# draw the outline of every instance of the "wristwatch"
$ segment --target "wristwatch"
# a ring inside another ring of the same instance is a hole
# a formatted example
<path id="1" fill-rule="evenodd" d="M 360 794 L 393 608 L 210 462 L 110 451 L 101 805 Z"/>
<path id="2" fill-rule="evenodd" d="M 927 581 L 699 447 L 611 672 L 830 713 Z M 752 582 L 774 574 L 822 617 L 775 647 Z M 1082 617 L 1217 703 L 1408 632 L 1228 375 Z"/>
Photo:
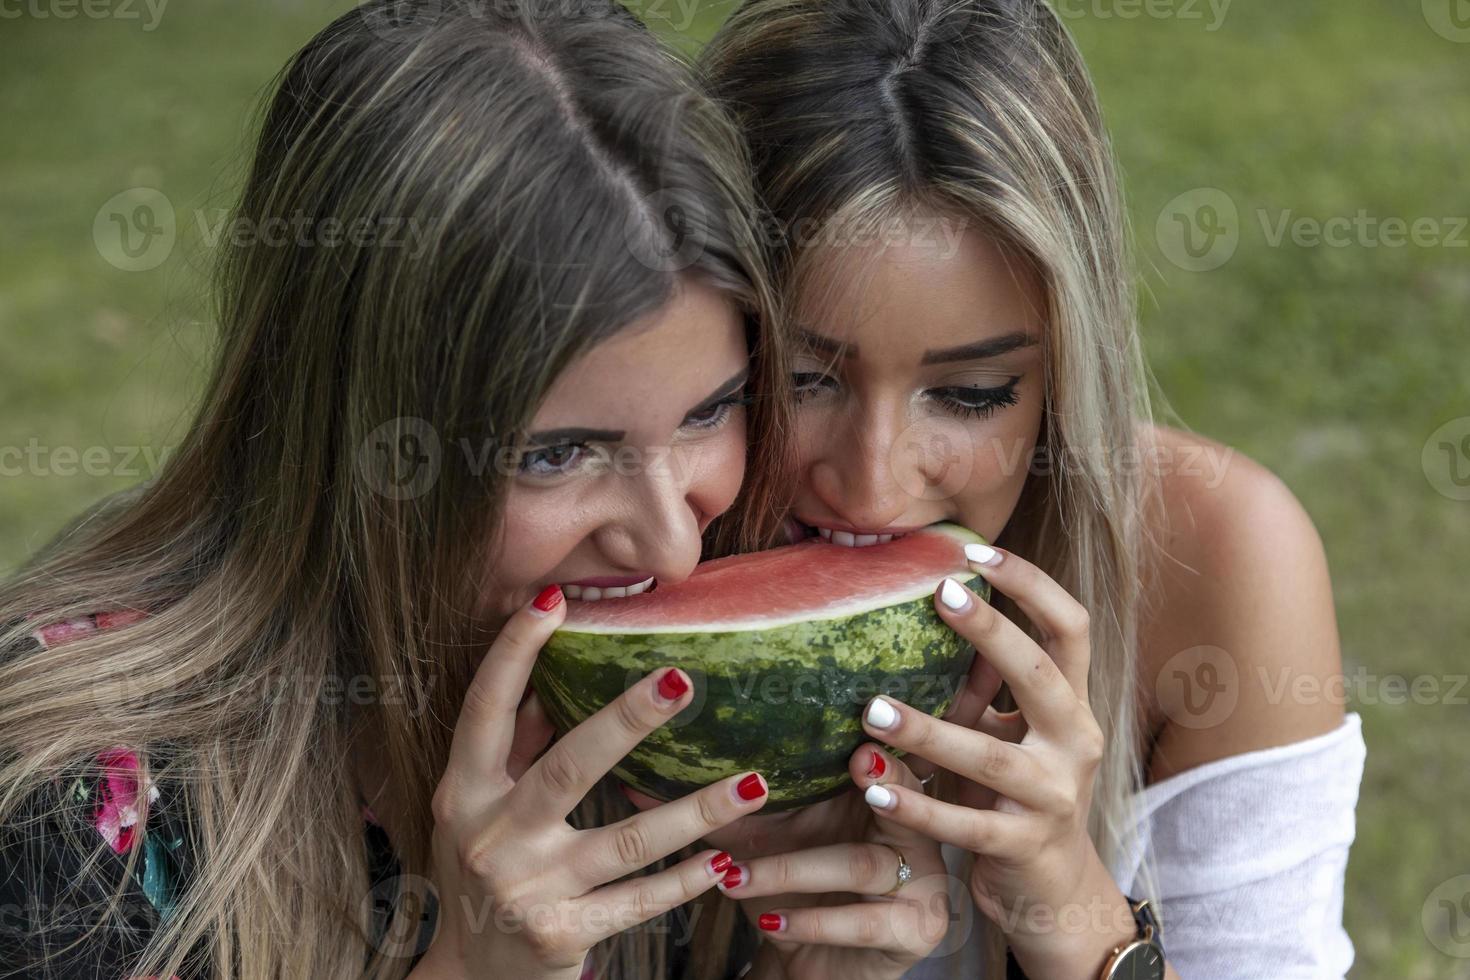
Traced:
<path id="1" fill-rule="evenodd" d="M 1165 973 L 1165 961 L 1159 928 L 1146 899 L 1136 901 L 1128 897 L 1128 902 L 1138 928 L 1138 935 L 1133 941 L 1113 948 L 1100 976 L 1100 980 L 1163 980 Z M 1028 980 L 1011 952 L 1007 949 L 1006 980 Z"/>
<path id="2" fill-rule="evenodd" d="M 1099 980 L 1162 980 L 1165 976 L 1165 956 L 1160 940 L 1161 936 L 1147 899 L 1135 901 L 1129 897 L 1129 904 L 1138 928 L 1138 936 L 1132 941 L 1114 948 Z"/>

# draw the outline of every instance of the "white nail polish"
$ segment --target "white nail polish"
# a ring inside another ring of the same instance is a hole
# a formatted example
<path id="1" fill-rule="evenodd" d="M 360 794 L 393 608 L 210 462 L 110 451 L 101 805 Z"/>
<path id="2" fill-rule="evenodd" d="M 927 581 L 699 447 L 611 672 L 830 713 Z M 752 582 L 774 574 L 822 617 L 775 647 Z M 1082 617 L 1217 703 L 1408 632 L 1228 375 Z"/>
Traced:
<path id="1" fill-rule="evenodd" d="M 995 548 L 979 543 L 972 543 L 965 546 L 964 551 L 968 561 L 982 565 L 991 565 L 998 564 L 1001 555 Z"/>
<path id="2" fill-rule="evenodd" d="M 866 711 L 865 719 L 873 728 L 886 729 L 893 727 L 898 722 L 898 714 L 892 705 L 882 698 L 875 698 L 869 705 Z"/>
<path id="3" fill-rule="evenodd" d="M 960 584 L 951 578 L 946 578 L 940 590 L 940 600 L 946 607 L 957 611 L 965 608 L 969 601 L 968 595 Z"/>
<path id="4" fill-rule="evenodd" d="M 882 785 L 874 784 L 865 791 L 865 800 L 869 805 L 879 809 L 891 809 L 896 801 L 895 795 Z"/>

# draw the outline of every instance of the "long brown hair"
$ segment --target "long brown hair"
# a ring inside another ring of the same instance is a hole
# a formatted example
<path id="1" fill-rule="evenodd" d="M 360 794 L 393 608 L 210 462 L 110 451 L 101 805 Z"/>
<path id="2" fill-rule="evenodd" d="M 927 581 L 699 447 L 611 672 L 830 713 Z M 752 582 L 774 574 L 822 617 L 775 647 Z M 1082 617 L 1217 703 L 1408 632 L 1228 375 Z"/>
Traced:
<path id="1" fill-rule="evenodd" d="M 738 509 L 710 529 L 711 550 L 761 546 L 775 530 L 787 433 L 785 343 L 758 245 L 747 163 L 736 128 L 695 83 L 693 73 L 614 0 L 524 0 L 515 4 L 371 2 L 337 18 L 288 62 L 269 100 L 234 221 L 261 232 L 226 245 L 218 257 L 219 354 L 196 415 L 180 446 L 154 481 L 103 501 L 0 587 L 0 619 L 35 616 L 0 633 L 1 650 L 41 623 L 103 610 L 146 610 L 142 621 L 0 662 L 0 822 L 48 780 L 117 743 L 139 749 L 144 777 L 177 784 L 197 868 L 137 973 L 170 976 L 199 947 L 218 978 L 403 976 L 409 961 L 373 948 L 361 815 L 347 763 L 357 725 L 380 732 L 383 767 L 409 807 L 396 848 L 405 889 L 430 875 L 431 796 L 444 766 L 461 695 L 496 625 L 476 622 L 477 576 L 493 546 L 507 480 L 492 460 L 516 440 L 557 375 L 581 353 L 667 302 L 682 276 L 720 289 L 747 314 L 754 393 L 748 442 L 763 464 L 750 473 Z M 635 934 L 601 960 L 663 968 L 660 945 Z M 352 707 L 329 687 L 348 676 L 397 693 Z M 295 697 L 261 697 L 284 677 Z"/>
<path id="2" fill-rule="evenodd" d="M 1037 447 L 1054 465 L 1034 467 L 999 542 L 1039 565 L 1088 609 L 1091 625 L 1090 699 L 1108 745 L 1094 789 L 1089 831 L 1104 861 L 1135 852 L 1136 824 L 1129 797 L 1140 784 L 1136 667 L 1140 620 L 1147 614 L 1143 581 L 1158 550 L 1144 518 L 1159 514 L 1157 481 L 1129 460 L 1145 459 L 1153 410 L 1138 333 L 1126 220 L 1115 162 L 1089 72 L 1065 26 L 1043 0 L 749 0 L 728 21 L 702 56 L 712 89 L 736 114 L 751 144 L 758 186 L 777 228 L 808 231 L 784 237 L 776 270 L 788 299 L 820 285 L 822 226 L 869 233 L 888 222 L 931 213 L 979 228 L 1038 274 L 1046 292 L 1046 409 Z M 1005 975 L 996 933 L 991 930 L 988 977 Z M 1012 601 L 996 595 L 994 605 L 1035 633 Z M 1142 887 L 1155 898 L 1147 863 Z"/>

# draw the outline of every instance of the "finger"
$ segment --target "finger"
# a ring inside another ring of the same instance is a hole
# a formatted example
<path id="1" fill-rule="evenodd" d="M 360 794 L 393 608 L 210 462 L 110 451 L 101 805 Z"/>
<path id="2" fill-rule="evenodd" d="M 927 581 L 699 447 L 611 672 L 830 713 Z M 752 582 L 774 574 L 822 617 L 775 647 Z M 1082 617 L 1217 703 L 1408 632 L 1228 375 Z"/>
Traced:
<path id="1" fill-rule="evenodd" d="M 743 901 L 748 898 L 790 894 L 824 894 L 839 892 L 866 895 L 884 895 L 898 883 L 898 857 L 893 848 L 875 843 L 843 843 L 750 859 L 738 865 L 739 873 L 735 880 L 721 883 L 721 890 Z M 923 869 L 929 873 L 941 869 Z"/>
<path id="2" fill-rule="evenodd" d="M 1003 680 L 992 664 L 977 652 L 967 673 L 966 682 L 957 693 L 954 701 L 942 717 L 947 721 L 966 727 L 973 727 L 991 705 L 1003 684 Z"/>
<path id="3" fill-rule="evenodd" d="M 445 776 L 453 776 L 465 789 L 487 783 L 488 778 L 504 774 L 507 756 L 514 736 L 514 720 L 536 656 L 548 638 L 564 620 L 566 603 L 559 587 L 550 585 L 532 603 L 528 603 L 510 617 L 486 652 L 467 688 L 452 738 Z"/>
<path id="4" fill-rule="evenodd" d="M 526 698 L 516 716 L 512 741 L 506 762 L 506 770 L 512 780 L 519 780 L 550 743 L 555 733 L 554 727 L 546 713 L 543 704 L 533 690 Z"/>
<path id="5" fill-rule="evenodd" d="M 992 586 L 1008 596 L 1042 633 L 1044 647 L 1050 652 L 1081 701 L 1087 701 L 1087 679 L 1091 653 L 1089 616 L 1086 607 L 1050 576 L 1033 564 L 1013 553 L 987 545 L 972 544 L 966 547 L 966 556 L 971 568 L 983 575 Z"/>
<path id="6" fill-rule="evenodd" d="M 911 953 L 917 938 L 935 930 L 924 921 L 924 909 L 916 903 L 896 902 L 866 902 L 843 906 L 819 906 L 772 911 L 760 914 L 757 923 L 763 935 L 779 941 L 803 944 L 873 949 L 898 953 Z"/>
<path id="7" fill-rule="evenodd" d="M 581 832 L 574 870 L 588 888 L 639 871 L 663 856 L 674 852 L 759 809 L 768 800 L 768 788 L 761 775 L 752 772 L 726 778 L 679 799 L 645 811 L 614 824 Z"/>
<path id="8" fill-rule="evenodd" d="M 875 744 L 870 743 L 861 747 L 850 757 L 849 770 L 855 784 L 864 789 L 874 785 L 906 787 L 916 792 L 925 793 L 925 788 L 909 764 L 914 761 L 923 761 L 912 755 L 907 759 L 900 759 Z M 875 826 L 883 842 L 910 848 L 932 846 L 932 842 L 903 826 L 886 821 L 881 814 L 876 814 Z"/>
<path id="9" fill-rule="evenodd" d="M 1077 693 L 1052 656 L 1014 623 L 959 582 L 951 578 L 944 580 L 936 590 L 935 606 L 939 614 L 955 631 L 975 645 L 978 654 L 991 663 L 1002 679 L 1009 684 L 1018 706 L 1034 727 L 1063 732 L 1075 714 L 1079 701 Z"/>
<path id="10" fill-rule="evenodd" d="M 730 856 L 723 852 L 707 850 L 666 870 L 604 887 L 585 896 L 579 904 L 586 914 L 579 916 L 586 947 L 591 946 L 694 899 L 715 885 L 729 866 Z"/>
<path id="11" fill-rule="evenodd" d="M 1012 743 L 1020 743 L 1025 736 L 1027 728 L 1025 720 L 1020 711 L 1001 712 L 991 706 L 973 726 L 975 729 L 1000 740 Z"/>
<path id="12" fill-rule="evenodd" d="M 989 856 L 1016 856 L 1024 854 L 1029 845 L 1025 829 L 1027 816 L 993 810 L 981 810 L 940 801 L 901 787 L 895 787 L 886 793 L 881 805 L 869 798 L 869 803 L 876 810 L 882 810 L 886 819 L 902 824 L 931 838 L 974 853 Z"/>
<path id="13" fill-rule="evenodd" d="M 670 719 L 692 698 L 689 676 L 676 668 L 668 668 L 650 673 L 560 739 L 535 762 L 512 792 L 517 812 L 531 823 L 566 817 L 601 778 L 647 736 Z"/>
<path id="14" fill-rule="evenodd" d="M 871 700 L 863 716 L 863 724 L 869 734 L 905 751 L 919 756 L 1020 802 L 1038 805 L 1042 801 L 1034 799 L 1036 788 L 1044 784 L 1044 775 L 1032 757 L 1020 747 L 980 732 L 937 719 L 893 699 L 881 696 Z"/>

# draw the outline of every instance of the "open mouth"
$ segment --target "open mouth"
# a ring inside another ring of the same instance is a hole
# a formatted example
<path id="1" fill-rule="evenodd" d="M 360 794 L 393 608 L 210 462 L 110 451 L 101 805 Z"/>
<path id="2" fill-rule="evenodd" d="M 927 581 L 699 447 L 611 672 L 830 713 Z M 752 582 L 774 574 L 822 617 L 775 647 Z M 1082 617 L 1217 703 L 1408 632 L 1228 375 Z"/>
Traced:
<path id="1" fill-rule="evenodd" d="M 789 532 L 795 540 L 817 537 L 832 544 L 845 547 L 860 548 L 886 543 L 905 536 L 909 531 L 896 532 L 886 531 L 863 531 L 848 529 L 841 529 L 806 523 L 796 518 L 790 518 Z"/>
<path id="2" fill-rule="evenodd" d="M 565 595 L 569 600 L 598 601 L 607 599 L 624 598 L 640 594 L 653 588 L 656 580 L 654 576 L 626 584 L 564 584 L 562 588 Z"/>

